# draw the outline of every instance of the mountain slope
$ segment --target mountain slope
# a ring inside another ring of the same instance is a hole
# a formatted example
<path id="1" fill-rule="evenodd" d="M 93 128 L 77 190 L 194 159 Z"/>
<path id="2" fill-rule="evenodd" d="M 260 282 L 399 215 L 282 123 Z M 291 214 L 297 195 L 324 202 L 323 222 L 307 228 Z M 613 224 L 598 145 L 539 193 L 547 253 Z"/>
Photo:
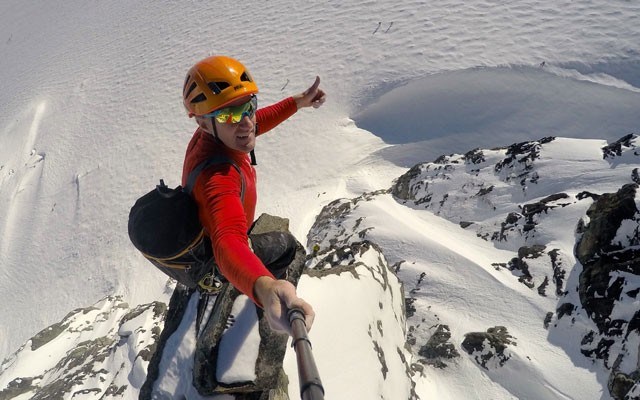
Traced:
<path id="1" fill-rule="evenodd" d="M 318 318 L 311 336 L 323 381 L 332 398 L 350 398 L 356 393 L 371 392 L 369 396 L 393 399 L 401 389 L 403 398 L 427 398 L 434 393 L 446 399 L 477 398 L 595 399 L 620 398 L 636 391 L 639 332 L 637 304 L 640 282 L 637 259 L 640 225 L 640 196 L 636 195 L 640 139 L 630 134 L 613 143 L 597 140 L 550 138 L 494 149 L 479 149 L 416 165 L 395 181 L 394 186 L 350 199 L 338 199 L 324 207 L 308 235 L 308 247 L 314 251 L 306 266 L 313 269 L 300 281 L 300 290 L 316 307 Z M 2 398 L 13 399 L 20 390 L 41 396 L 55 389 L 67 394 L 92 393 L 98 397 L 120 391 L 124 397 L 136 398 L 148 360 L 148 353 L 158 335 L 158 305 L 152 304 L 127 312 L 127 306 L 110 299 L 74 314 L 37 336 L 2 366 Z M 190 373 L 195 335 L 193 326 L 197 301 L 191 301 L 171 350 L 159 372 L 158 394 L 199 398 L 191 385 Z M 100 387 L 90 379 L 79 380 L 78 369 L 60 367 L 70 365 L 83 371 L 117 371 Z M 285 370 L 289 376 L 289 393 L 297 393 L 295 363 L 290 351 L 285 358 Z M 53 358 L 56 367 L 42 366 L 43 373 L 33 375 L 28 363 L 35 357 Z M 75 355 L 93 343 L 102 343 L 79 363 Z M 367 377 L 362 382 L 381 382 L 381 387 L 355 383 L 352 373 Z M 393 280 L 391 270 L 404 286 L 386 286 Z M 105 309 L 93 323 L 89 313 Z M 117 368 L 123 348 L 129 357 Z M 118 371 L 132 371 L 124 382 Z M 373 296 L 381 284 L 381 297 Z M 116 310 L 119 316 L 106 317 Z"/>

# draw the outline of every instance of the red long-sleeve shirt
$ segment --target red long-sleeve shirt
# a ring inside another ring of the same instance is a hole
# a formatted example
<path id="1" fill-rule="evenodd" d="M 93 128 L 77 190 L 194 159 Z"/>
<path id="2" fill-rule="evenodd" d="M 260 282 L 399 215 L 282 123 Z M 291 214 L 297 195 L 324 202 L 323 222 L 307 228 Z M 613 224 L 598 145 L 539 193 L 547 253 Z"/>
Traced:
<path id="1" fill-rule="evenodd" d="M 242 172 L 245 184 L 244 201 L 241 200 L 242 177 L 233 166 L 226 164 L 219 164 L 209 167 L 200 174 L 195 183 L 192 194 L 198 206 L 200 220 L 211 240 L 215 259 L 221 273 L 239 290 L 251 298 L 254 302 L 259 303 L 254 297 L 253 288 L 256 280 L 262 276 L 273 276 L 249 247 L 247 232 L 254 220 L 257 199 L 256 184 L 256 172 L 250 161 L 249 155 L 229 148 L 201 129 L 197 129 L 188 145 L 183 166 L 182 183 L 185 187 L 189 173 L 202 162 L 214 156 L 223 154 L 232 159 Z M 256 114 L 256 137 L 267 132 L 291 116 L 297 111 L 295 100 L 291 96 L 270 106 L 259 109 Z"/>

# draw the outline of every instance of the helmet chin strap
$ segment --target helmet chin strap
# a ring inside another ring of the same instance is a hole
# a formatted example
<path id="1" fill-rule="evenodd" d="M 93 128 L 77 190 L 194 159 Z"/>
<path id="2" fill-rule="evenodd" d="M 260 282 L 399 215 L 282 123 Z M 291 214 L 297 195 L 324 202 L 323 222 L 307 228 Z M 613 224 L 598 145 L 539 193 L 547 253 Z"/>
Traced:
<path id="1" fill-rule="evenodd" d="M 214 138 L 218 143 L 223 144 L 223 142 L 219 139 L 217 131 L 215 122 L 213 118 L 211 118 L 211 121 L 213 130 L 213 134 Z"/>
<path id="2" fill-rule="evenodd" d="M 251 165 L 257 165 L 257 163 L 254 149 L 253 149 L 250 151 Z M 254 128 L 254 134 L 256 137 L 257 139 L 258 125 L 256 121 Z"/>

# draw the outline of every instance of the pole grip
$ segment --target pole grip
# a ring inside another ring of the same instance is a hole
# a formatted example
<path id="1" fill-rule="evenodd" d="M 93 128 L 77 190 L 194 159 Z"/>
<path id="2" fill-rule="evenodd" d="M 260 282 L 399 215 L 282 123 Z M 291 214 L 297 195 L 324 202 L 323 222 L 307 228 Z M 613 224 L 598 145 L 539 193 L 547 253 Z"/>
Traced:
<path id="1" fill-rule="evenodd" d="M 297 360 L 301 399 L 306 400 L 324 400 L 324 390 L 313 356 L 307 330 L 303 311 L 298 308 L 289 309 L 288 316 L 292 333 L 292 346 L 295 350 Z"/>

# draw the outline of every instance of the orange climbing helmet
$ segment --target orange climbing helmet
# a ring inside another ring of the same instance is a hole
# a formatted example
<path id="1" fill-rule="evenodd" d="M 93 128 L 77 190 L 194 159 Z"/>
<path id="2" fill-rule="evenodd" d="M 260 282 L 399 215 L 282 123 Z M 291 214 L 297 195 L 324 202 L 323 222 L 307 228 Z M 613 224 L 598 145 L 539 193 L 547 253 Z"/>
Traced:
<path id="1" fill-rule="evenodd" d="M 224 56 L 211 56 L 198 62 L 188 71 L 183 88 L 183 101 L 190 117 L 204 115 L 223 107 L 239 98 L 252 95 L 258 93 L 258 88 L 248 70 L 238 61 L 232 58 Z"/>

